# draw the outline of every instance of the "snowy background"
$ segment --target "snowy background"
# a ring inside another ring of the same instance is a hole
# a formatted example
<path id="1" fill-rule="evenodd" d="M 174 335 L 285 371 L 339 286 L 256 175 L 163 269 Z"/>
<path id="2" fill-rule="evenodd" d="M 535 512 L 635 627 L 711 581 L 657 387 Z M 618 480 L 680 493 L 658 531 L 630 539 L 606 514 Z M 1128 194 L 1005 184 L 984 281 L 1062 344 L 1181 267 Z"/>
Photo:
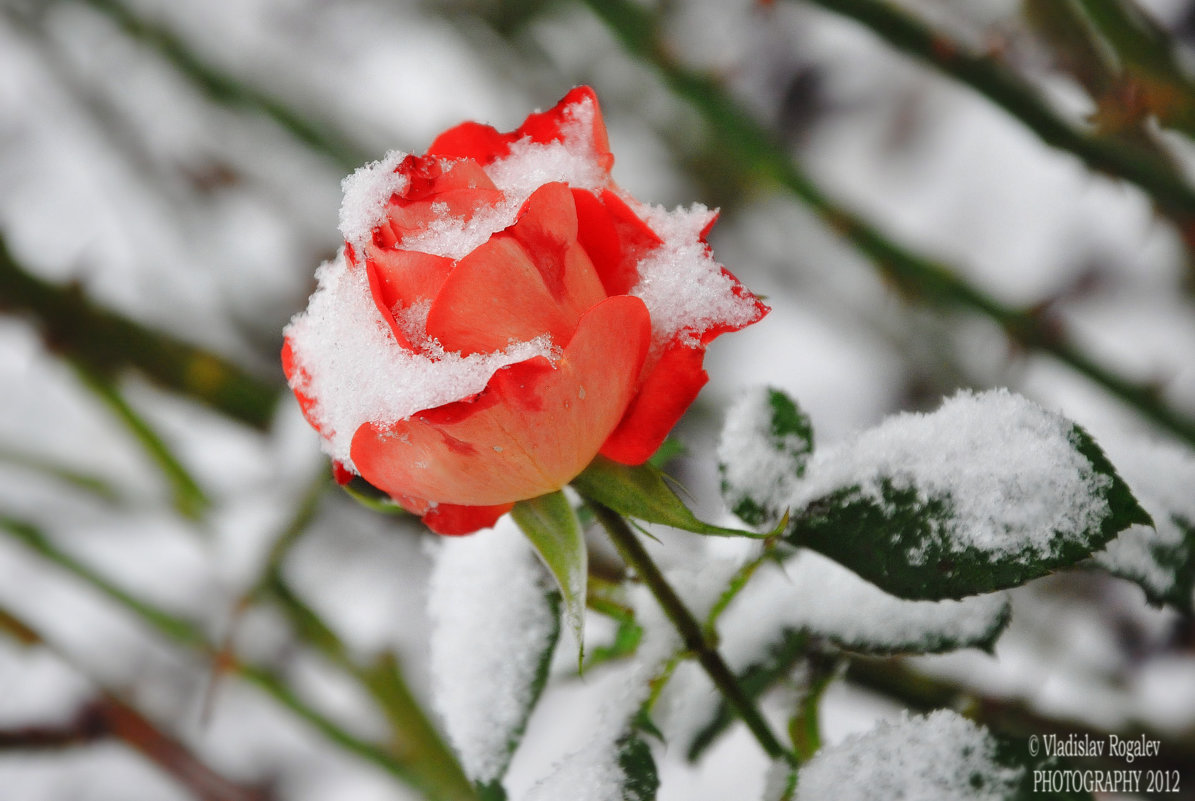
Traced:
<path id="1" fill-rule="evenodd" d="M 0 800 L 26 801 L 204 798 L 403 799 L 420 797 L 368 758 L 337 746 L 239 663 L 264 666 L 305 705 L 360 741 L 381 738 L 386 722 L 328 656 L 316 657 L 260 589 L 278 574 L 356 656 L 394 652 L 418 698 L 430 696 L 428 582 L 437 543 L 415 525 L 369 512 L 332 487 L 316 439 L 285 389 L 277 357 L 283 327 L 312 291 L 314 268 L 336 250 L 341 177 L 392 148 L 420 153 L 442 128 L 473 118 L 507 131 L 581 82 L 595 87 L 609 128 L 615 180 L 644 202 L 720 206 L 723 214 L 711 238 L 716 256 L 774 308 L 767 320 L 710 346 L 708 387 L 677 432 L 689 451 L 674 467 L 709 519 L 722 514 L 710 463 L 722 416 L 744 387 L 767 383 L 787 390 L 810 415 L 822 445 L 898 411 L 931 409 L 958 388 L 1008 386 L 1088 427 L 1114 456 L 1117 441 L 1142 435 L 1192 448 L 1191 422 L 1185 440 L 1050 355 L 1011 341 L 991 316 L 894 282 L 787 191 L 747 168 L 704 116 L 626 49 L 587 3 L 561 1 L 247 0 L 204 2 L 0 0 L 0 235 L 7 250 L 0 319 L 0 630 L 0 704 Z M 857 24 L 800 2 L 700 2 L 649 4 L 673 65 L 715 78 L 741 110 L 774 131 L 824 190 L 914 252 L 931 257 L 992 301 L 1020 311 L 1117 376 L 1148 389 L 1180 420 L 1195 420 L 1195 334 L 1190 245 L 1138 187 L 1093 172 L 969 90 L 895 52 Z M 1021 717 L 1022 734 L 1048 723 L 1164 734 L 1169 758 L 1195 754 L 1195 625 L 1174 611 L 1151 608 L 1133 584 L 1073 572 L 1012 592 L 1012 625 L 991 656 L 975 650 L 853 671 L 831 687 L 822 711 L 826 741 L 836 742 L 916 704 L 890 677 L 924 673 L 946 694 L 937 704 L 988 703 Z M 1011 0 L 904 3 L 958 42 L 998 55 L 1076 123 L 1097 111 L 1089 94 Z M 230 362 L 273 414 L 231 413 L 200 401 L 221 378 L 224 362 L 195 357 L 179 380 L 190 392 L 161 387 L 136 341 L 95 342 L 77 328 L 50 302 L 14 302 L 16 268 L 61 290 L 53 298 L 80 298 Z M 620 677 L 602 668 L 578 678 L 567 635 L 509 779 L 516 800 L 562 756 L 582 746 Z M 733 732 L 696 768 L 677 752 L 658 751 L 664 801 L 760 797 L 766 760 L 743 731 Z M 142 751 L 89 725 L 115 697 L 156 723 Z M 721 545 L 664 535 L 656 558 L 677 568 L 717 564 Z M 1152 0 L 1144 4 L 1179 41 L 1195 41 L 1195 8 L 1183 0 Z M 264 795 L 204 793 L 178 778 L 179 759 Z M 1144 131 L 1183 173 L 1195 165 L 1191 141 L 1145 122 Z M 169 622 L 137 614 L 135 598 L 169 614 Z M 162 749 L 163 732 L 182 744 L 186 757 Z M 588 636 L 599 643 L 609 624 L 594 619 Z"/>

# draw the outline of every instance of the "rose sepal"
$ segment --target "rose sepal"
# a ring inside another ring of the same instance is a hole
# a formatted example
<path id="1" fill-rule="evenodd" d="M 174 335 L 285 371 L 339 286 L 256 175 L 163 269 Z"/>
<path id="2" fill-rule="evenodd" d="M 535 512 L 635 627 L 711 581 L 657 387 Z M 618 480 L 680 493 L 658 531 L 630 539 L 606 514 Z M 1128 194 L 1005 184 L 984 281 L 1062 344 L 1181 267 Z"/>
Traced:
<path id="1" fill-rule="evenodd" d="M 572 481 L 572 486 L 584 497 L 595 501 L 624 516 L 646 522 L 660 524 L 703 535 L 765 539 L 776 536 L 782 532 L 783 526 L 776 530 L 763 533 L 715 525 L 699 520 L 667 483 L 664 473 L 650 463 L 630 467 L 599 455 L 585 470 Z"/>
<path id="2" fill-rule="evenodd" d="M 511 511 L 512 518 L 530 542 L 560 588 L 564 602 L 565 618 L 574 635 L 578 649 L 578 665 L 582 662 L 584 654 L 583 629 L 588 573 L 588 553 L 582 529 L 572 503 L 561 490 L 516 503 Z"/>

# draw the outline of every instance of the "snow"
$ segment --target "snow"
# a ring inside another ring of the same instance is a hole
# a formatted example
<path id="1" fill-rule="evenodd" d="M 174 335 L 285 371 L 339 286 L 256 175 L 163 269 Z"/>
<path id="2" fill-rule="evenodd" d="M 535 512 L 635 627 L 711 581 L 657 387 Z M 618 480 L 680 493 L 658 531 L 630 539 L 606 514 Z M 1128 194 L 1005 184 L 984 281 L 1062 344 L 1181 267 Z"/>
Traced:
<path id="1" fill-rule="evenodd" d="M 504 517 L 494 529 L 477 536 L 445 539 L 437 544 L 434 567 L 429 582 L 430 649 L 433 701 L 469 778 L 482 783 L 500 778 L 508 762 L 510 745 L 524 724 L 532 698 L 536 674 L 559 626 L 552 605 L 545 599 L 554 586 L 514 522 Z"/>
<path id="2" fill-rule="evenodd" d="M 494 372 L 502 367 L 541 355 L 554 361 L 558 356 L 547 335 L 488 354 L 447 353 L 428 343 L 428 353 L 416 354 L 398 345 L 373 302 L 364 269 L 349 269 L 342 253 L 320 267 L 316 274 L 319 284 L 306 311 L 295 316 L 285 330 L 299 368 L 291 379 L 291 387 L 316 400 L 313 412 L 324 432 L 323 450 L 350 469 L 355 469 L 350 456 L 352 438 L 358 427 L 368 422 L 383 425 L 405 419 L 417 411 L 464 399 L 483 390 Z"/>
<path id="3" fill-rule="evenodd" d="M 718 215 L 700 204 L 668 211 L 659 207 L 631 202 L 633 206 L 663 241 L 662 245 L 645 255 L 638 265 L 639 279 L 629 294 L 642 298 L 652 317 L 653 347 L 657 352 L 677 338 L 690 348 L 700 344 L 701 335 L 718 326 L 741 328 L 756 320 L 759 313 L 752 297 L 733 294 L 734 282 L 713 258 L 709 247 L 699 240 L 702 233 Z"/>
<path id="4" fill-rule="evenodd" d="M 404 192 L 410 180 L 395 170 L 408 154 L 392 149 L 383 159 L 366 164 L 344 179 L 341 184 L 343 199 L 339 214 L 339 229 L 345 240 L 360 252 L 364 252 L 366 245 L 371 241 L 373 229 L 384 219 L 386 205 L 394 194 Z"/>
<path id="5" fill-rule="evenodd" d="M 1056 536 L 1081 538 L 1107 515 L 1107 503 L 1100 494 L 1112 479 L 1098 474 L 1072 443 L 1072 425 L 1067 419 L 1004 389 L 979 393 L 963 391 L 949 399 L 933 414 L 903 413 L 834 446 L 816 451 L 806 467 L 806 475 L 793 491 L 791 482 L 772 482 L 772 492 L 759 497 L 769 508 L 800 510 L 813 501 L 843 489 L 857 487 L 860 496 L 883 504 L 883 481 L 890 481 L 895 489 L 916 488 L 920 500 L 950 498 L 953 516 L 947 521 L 948 547 L 956 551 L 974 549 L 996 558 L 1034 558 L 1052 553 Z M 765 438 L 739 444 L 741 459 L 766 464 L 771 457 L 761 451 L 773 447 Z M 751 431 L 752 420 L 735 418 L 728 425 Z M 747 415 L 751 408 L 742 406 L 737 413 Z"/>
<path id="6" fill-rule="evenodd" d="M 879 798 L 924 801 L 1000 801 L 1011 796 L 1022 776 L 1023 769 L 1005 767 L 995 761 L 997 743 L 985 730 L 952 711 L 939 710 L 925 716 L 903 717 L 894 722 L 882 722 L 866 734 L 852 736 L 840 744 L 820 750 L 798 773 L 796 801 L 820 801 L 831 798 L 841 801 L 866 801 Z"/>
<path id="7" fill-rule="evenodd" d="M 775 645 L 785 631 L 803 631 L 828 638 L 848 648 L 869 652 L 936 650 L 956 644 L 962 647 L 984 643 L 1008 617 L 1008 600 L 1004 593 L 974 596 L 958 601 L 908 601 L 891 596 L 825 557 L 805 550 L 781 565 L 765 563 L 720 617 L 721 649 L 730 664 L 738 671 L 766 660 L 770 646 Z"/>

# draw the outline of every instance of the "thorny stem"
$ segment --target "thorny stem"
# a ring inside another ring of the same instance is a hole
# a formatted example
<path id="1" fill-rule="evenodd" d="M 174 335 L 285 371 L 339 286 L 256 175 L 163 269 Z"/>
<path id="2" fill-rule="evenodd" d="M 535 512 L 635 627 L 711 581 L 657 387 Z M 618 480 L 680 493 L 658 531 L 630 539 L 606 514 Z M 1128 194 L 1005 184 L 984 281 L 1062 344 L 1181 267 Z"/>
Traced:
<path id="1" fill-rule="evenodd" d="M 601 504 L 588 500 L 590 506 L 624 560 L 647 586 L 679 633 L 686 648 L 697 656 L 699 662 L 727 701 L 737 712 L 768 756 L 796 764 L 796 756 L 781 744 L 754 703 L 741 687 L 734 674 L 706 635 L 701 625 L 672 588 L 645 548 L 621 516 Z"/>
<path id="2" fill-rule="evenodd" d="M 706 120 L 725 154 L 739 162 L 739 169 L 766 177 L 781 185 L 821 217 L 826 224 L 867 257 L 880 275 L 904 290 L 909 297 L 942 307 L 959 306 L 985 315 L 1000 325 L 1011 340 L 1027 349 L 1051 355 L 1139 411 L 1143 416 L 1195 446 L 1195 420 L 1168 405 L 1154 386 L 1135 383 L 1096 362 L 1070 341 L 1061 325 L 1035 309 L 1021 310 L 1005 305 L 959 277 L 961 271 L 921 255 L 898 244 L 868 220 L 836 202 L 800 168 L 770 133 L 732 99 L 715 79 L 681 66 L 658 36 L 658 22 L 652 13 L 627 0 L 584 0 L 594 13 L 612 30 L 629 52 L 655 66 L 673 92 L 694 106 Z"/>

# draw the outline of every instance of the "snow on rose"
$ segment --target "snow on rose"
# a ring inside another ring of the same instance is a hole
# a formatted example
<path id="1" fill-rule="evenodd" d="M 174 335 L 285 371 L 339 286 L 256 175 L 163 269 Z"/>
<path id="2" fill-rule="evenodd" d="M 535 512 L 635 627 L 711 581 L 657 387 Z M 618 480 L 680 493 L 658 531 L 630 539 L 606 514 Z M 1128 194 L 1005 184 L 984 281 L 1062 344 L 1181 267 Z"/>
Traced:
<path id="1" fill-rule="evenodd" d="M 704 238 L 717 215 L 701 206 L 670 211 L 639 203 L 609 178 L 613 160 L 597 101 L 591 89 L 579 86 L 548 111 L 533 114 L 510 134 L 479 123 L 465 123 L 440 134 L 423 157 L 394 152 L 347 178 L 340 222 L 346 243 L 338 258 L 322 266 L 309 307 L 288 325 L 282 359 L 291 389 L 340 470 L 361 475 L 441 533 L 461 535 L 490 525 L 515 502 L 558 490 L 600 454 L 625 464 L 640 464 L 653 453 L 708 379 L 702 365 L 705 347 L 715 336 L 757 322 L 768 310 L 713 258 Z"/>

